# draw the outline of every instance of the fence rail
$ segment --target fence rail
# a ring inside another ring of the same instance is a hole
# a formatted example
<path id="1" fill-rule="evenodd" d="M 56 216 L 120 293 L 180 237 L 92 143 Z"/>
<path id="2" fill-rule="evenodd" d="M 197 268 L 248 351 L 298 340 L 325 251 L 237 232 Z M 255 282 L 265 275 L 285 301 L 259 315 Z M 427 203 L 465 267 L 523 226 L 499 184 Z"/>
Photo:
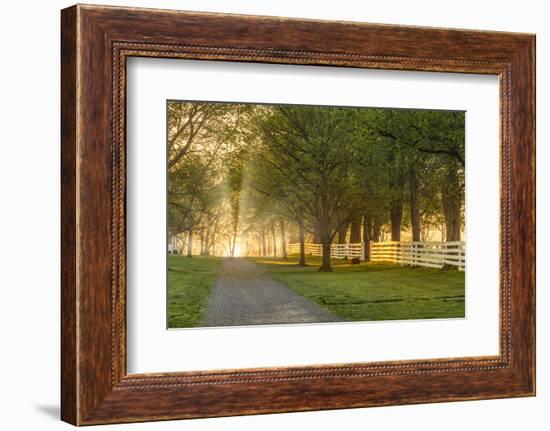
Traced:
<path id="1" fill-rule="evenodd" d="M 331 244 L 331 257 L 340 259 L 351 258 L 358 258 L 363 259 L 364 253 L 363 243 L 354 243 L 350 244 Z M 309 255 L 322 256 L 322 250 L 323 252 L 322 244 L 306 243 L 305 246 L 305 253 Z M 300 243 L 297 243 L 288 245 L 289 252 L 295 254 L 299 253 L 300 247 Z"/>
<path id="2" fill-rule="evenodd" d="M 403 265 L 419 266 L 437 268 L 441 268 L 447 265 L 456 266 L 460 270 L 465 270 L 466 261 L 465 258 L 465 243 L 461 241 L 449 242 L 392 242 L 379 243 L 371 242 L 371 261 L 376 262 L 391 262 Z"/>
<path id="3" fill-rule="evenodd" d="M 387 242 L 370 242 L 370 259 L 374 262 L 389 262 L 404 265 L 418 266 L 436 268 L 442 268 L 446 265 L 456 266 L 461 271 L 465 270 L 466 263 L 465 250 L 465 242 L 461 241 L 449 242 L 429 242 L 425 241 L 413 242 L 404 242 L 391 241 Z M 331 244 L 331 257 L 343 259 L 348 258 L 364 258 L 364 243 L 354 243 L 350 244 Z M 322 244 L 305 243 L 305 253 L 309 255 L 322 256 Z M 299 253 L 300 243 L 295 243 L 288 246 L 290 253 Z"/>

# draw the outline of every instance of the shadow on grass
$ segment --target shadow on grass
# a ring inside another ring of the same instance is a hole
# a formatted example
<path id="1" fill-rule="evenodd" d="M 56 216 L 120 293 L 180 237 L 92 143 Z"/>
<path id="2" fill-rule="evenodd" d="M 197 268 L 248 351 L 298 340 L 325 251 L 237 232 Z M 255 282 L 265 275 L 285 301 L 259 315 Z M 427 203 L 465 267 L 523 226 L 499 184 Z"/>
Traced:
<path id="1" fill-rule="evenodd" d="M 423 319 L 438 318 L 463 318 L 465 314 L 465 293 L 464 272 L 417 267 L 411 267 L 388 263 L 368 263 L 352 264 L 346 260 L 332 259 L 333 272 L 318 272 L 317 268 L 321 263 L 321 257 L 307 256 L 307 263 L 311 265 L 305 268 L 297 266 L 297 256 L 292 256 L 285 260 L 281 258 L 257 257 L 251 259 L 268 270 L 275 279 L 302 296 L 315 301 L 343 320 L 354 321 Z"/>

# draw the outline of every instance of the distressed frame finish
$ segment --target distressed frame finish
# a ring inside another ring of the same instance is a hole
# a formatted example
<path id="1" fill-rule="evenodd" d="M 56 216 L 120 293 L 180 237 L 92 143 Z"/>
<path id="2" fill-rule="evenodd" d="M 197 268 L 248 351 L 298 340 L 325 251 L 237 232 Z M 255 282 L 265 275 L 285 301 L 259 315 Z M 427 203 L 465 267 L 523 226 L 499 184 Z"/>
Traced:
<path id="1" fill-rule="evenodd" d="M 78 5 L 62 11 L 62 117 L 62 297 L 62 342 L 61 419 L 76 425 L 343 408 L 535 395 L 535 105 L 535 39 L 534 35 L 229 15 Z M 496 356 L 300 367 L 127 375 L 125 364 L 125 148 L 125 66 L 128 56 L 155 57 L 412 70 L 494 74 L 500 76 L 501 157 L 500 355 Z"/>

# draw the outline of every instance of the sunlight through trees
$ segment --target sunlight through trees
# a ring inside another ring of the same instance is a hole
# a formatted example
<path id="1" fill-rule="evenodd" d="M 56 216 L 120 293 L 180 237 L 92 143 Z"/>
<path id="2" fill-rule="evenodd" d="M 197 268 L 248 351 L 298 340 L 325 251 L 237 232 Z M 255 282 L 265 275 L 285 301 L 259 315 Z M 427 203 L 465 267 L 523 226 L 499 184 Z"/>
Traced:
<path id="1" fill-rule="evenodd" d="M 333 243 L 352 243 L 387 240 L 429 240 L 458 241 L 463 239 L 464 224 L 465 112 L 393 109 L 185 102 L 169 102 L 168 110 L 168 230 L 176 251 L 183 255 L 250 256 L 268 256 L 287 257 L 287 243 L 300 243 L 300 264 L 305 265 L 304 245 L 307 241 L 323 245 L 320 271 L 331 271 L 330 248 Z"/>

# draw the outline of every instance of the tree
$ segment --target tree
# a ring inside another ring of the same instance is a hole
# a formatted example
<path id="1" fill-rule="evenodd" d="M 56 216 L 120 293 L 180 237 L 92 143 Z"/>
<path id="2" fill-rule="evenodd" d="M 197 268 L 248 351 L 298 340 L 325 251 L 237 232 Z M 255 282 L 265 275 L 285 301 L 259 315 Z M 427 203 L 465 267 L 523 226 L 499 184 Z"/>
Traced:
<path id="1" fill-rule="evenodd" d="M 193 239 L 193 231 L 197 228 L 201 237 L 201 254 L 209 254 L 209 247 L 206 237 L 210 237 L 211 227 L 206 224 L 214 215 L 216 229 L 211 238 L 220 239 L 220 229 L 229 240 L 229 251 L 232 256 L 235 250 L 238 222 L 241 184 L 242 154 L 244 144 L 241 139 L 245 117 L 254 109 L 247 105 L 233 105 L 218 103 L 168 102 L 168 114 L 169 228 L 171 235 L 184 231 L 188 232 L 188 255 L 192 255 Z M 219 214 L 219 207 L 226 208 L 233 217 L 230 222 L 230 226 L 225 226 L 227 219 Z"/>
<path id="2" fill-rule="evenodd" d="M 202 255 L 223 253 L 234 256 L 238 247 L 242 252 L 286 256 L 287 232 L 292 242 L 300 241 L 299 264 L 306 265 L 305 240 L 323 244 L 322 271 L 331 271 L 330 248 L 334 241 L 344 242 L 377 241 L 389 237 L 397 242 L 408 229 L 414 242 L 426 238 L 432 228 L 442 229 L 448 242 L 459 239 L 463 223 L 464 199 L 464 112 L 452 112 L 370 108 L 347 108 L 304 106 L 277 106 L 189 102 L 168 102 L 168 202 L 169 234 L 178 237 L 192 256 L 194 243 Z M 369 259 L 367 246 L 364 258 Z"/>
<path id="3" fill-rule="evenodd" d="M 168 185 L 168 219 L 169 233 L 174 236 L 181 232 L 187 231 L 187 255 L 192 256 L 193 231 L 199 224 L 210 208 L 214 206 L 220 200 L 220 189 L 213 179 L 213 175 L 208 175 L 211 168 L 211 160 L 205 160 L 201 157 L 194 156 L 187 159 L 185 163 L 181 163 L 170 175 Z"/>
<path id="4" fill-rule="evenodd" d="M 460 219 L 463 184 L 461 185 L 465 160 L 464 151 L 464 112 L 405 110 L 374 110 L 367 113 L 370 119 L 365 132 L 379 139 L 387 139 L 391 144 L 391 153 L 389 162 L 390 176 L 390 191 L 392 198 L 390 213 L 392 228 L 392 240 L 399 240 L 401 229 L 403 195 L 402 190 L 404 184 L 408 182 L 409 196 L 409 214 L 413 241 L 420 241 L 421 208 L 420 195 L 423 185 L 439 181 L 446 221 L 453 233 L 451 237 L 460 237 L 461 224 Z M 435 159 L 437 167 L 430 171 L 421 169 Z M 445 175 L 441 175 L 441 169 L 445 170 Z M 424 176 L 418 177 L 423 170 Z"/>
<path id="5" fill-rule="evenodd" d="M 415 142 L 414 148 L 421 153 L 437 157 L 438 164 L 442 172 L 439 176 L 441 191 L 442 206 L 445 219 L 447 241 L 459 241 L 462 223 L 461 219 L 464 185 L 465 151 L 465 117 L 463 112 L 428 111 L 421 118 L 416 127 L 421 139 Z"/>
<path id="6" fill-rule="evenodd" d="M 279 222 L 281 238 L 281 255 L 283 259 L 287 259 L 286 239 L 285 226 L 285 222 L 283 218 L 281 218 Z"/>
<path id="7" fill-rule="evenodd" d="M 285 215 L 294 220 L 306 230 L 319 236 L 323 247 L 323 257 L 320 271 L 332 271 L 330 260 L 330 247 L 336 234 L 350 218 L 352 214 L 361 209 L 361 201 L 354 195 L 355 183 L 352 168 L 353 164 L 351 148 L 352 136 L 351 111 L 340 108 L 289 106 L 279 106 L 264 110 L 261 117 L 257 117 L 257 125 L 261 139 L 255 152 L 258 178 L 256 187 L 264 194 L 275 200 L 284 211 Z"/>
<path id="8" fill-rule="evenodd" d="M 221 120 L 231 109 L 230 105 L 214 103 L 186 102 L 180 102 L 172 101 L 167 104 L 168 116 L 168 167 L 170 171 L 189 154 L 195 151 L 200 151 L 202 146 L 215 139 L 216 135 L 221 132 L 224 124 Z M 193 147 L 199 147 L 197 150 Z"/>

